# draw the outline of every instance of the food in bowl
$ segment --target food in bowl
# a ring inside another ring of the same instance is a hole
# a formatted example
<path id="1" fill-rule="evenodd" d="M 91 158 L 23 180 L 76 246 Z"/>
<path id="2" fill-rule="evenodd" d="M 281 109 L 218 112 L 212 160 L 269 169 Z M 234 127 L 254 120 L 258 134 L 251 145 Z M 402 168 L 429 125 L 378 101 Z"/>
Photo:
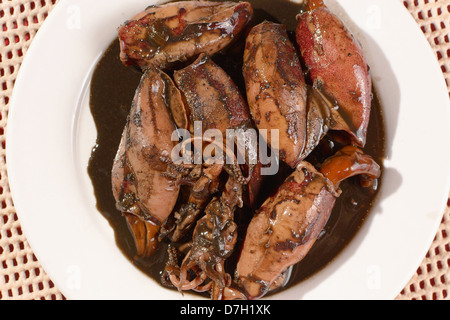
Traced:
<path id="1" fill-rule="evenodd" d="M 373 90 L 369 69 L 360 46 L 339 18 L 327 9 L 321 1 L 310 1 L 283 14 L 286 24 L 271 16 L 271 6 L 293 6 L 283 1 L 240 2 L 182 1 L 150 7 L 119 27 L 119 36 L 100 62 L 93 79 L 91 102 L 94 118 L 104 122 L 99 131 L 116 133 L 104 159 L 99 156 L 104 147 L 102 133 L 91 158 L 90 171 L 95 185 L 105 188 L 107 203 L 115 205 L 115 209 L 104 210 L 99 199 L 99 207 L 117 227 L 117 241 L 136 265 L 161 281 L 162 285 L 184 292 L 193 291 L 218 299 L 257 299 L 285 288 L 325 266 L 353 236 L 364 219 L 378 191 L 382 170 L 379 164 L 384 152 L 384 140 L 382 116 Z M 118 107 L 118 119 L 105 119 L 96 112 L 99 105 L 111 114 L 112 96 L 103 90 L 106 69 L 121 73 L 112 87 L 130 86 L 126 97 Z M 320 259 L 307 261 L 312 254 Z"/>

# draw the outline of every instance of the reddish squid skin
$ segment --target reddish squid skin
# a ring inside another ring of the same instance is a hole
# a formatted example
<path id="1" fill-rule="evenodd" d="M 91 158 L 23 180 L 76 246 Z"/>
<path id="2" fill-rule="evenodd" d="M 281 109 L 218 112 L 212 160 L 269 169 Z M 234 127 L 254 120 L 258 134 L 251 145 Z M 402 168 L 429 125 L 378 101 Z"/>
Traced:
<path id="1" fill-rule="evenodd" d="M 182 92 L 191 115 L 190 131 L 193 132 L 192 126 L 195 121 L 201 121 L 203 131 L 210 129 L 218 129 L 225 136 L 227 129 L 245 128 L 251 123 L 251 116 L 247 103 L 241 94 L 238 88 L 229 75 L 210 58 L 212 57 L 202 54 L 192 64 L 185 68 L 174 72 L 174 80 L 181 92 Z"/>
<path id="2" fill-rule="evenodd" d="M 169 111 L 171 104 L 182 105 L 181 96 L 174 100 L 165 94 L 175 86 L 172 80 L 163 72 L 152 67 L 145 72 L 132 104 L 127 126 L 127 134 L 125 142 L 125 152 L 129 167 L 134 177 L 133 183 L 137 192 L 136 197 L 140 199 L 139 204 L 145 220 L 150 220 L 157 224 L 162 224 L 170 214 L 177 200 L 179 191 L 179 184 L 165 175 L 175 143 L 171 139 L 172 134 L 176 129 Z"/>
<path id="3" fill-rule="evenodd" d="M 197 121 L 201 121 L 203 133 L 210 129 L 216 129 L 220 131 L 224 138 L 224 145 L 226 142 L 227 129 L 242 129 L 244 130 L 253 129 L 252 118 L 250 112 L 249 106 L 231 77 L 207 55 L 201 54 L 192 64 L 185 68 L 174 72 L 174 78 L 175 82 L 182 93 L 187 106 L 189 110 L 189 129 L 193 133 L 193 124 Z M 249 163 L 246 158 L 249 174 L 251 178 L 247 185 L 251 193 L 249 202 L 252 202 L 258 191 L 259 168 L 255 164 Z M 244 152 L 249 155 L 257 152 L 246 144 Z"/>
<path id="4" fill-rule="evenodd" d="M 321 6 L 298 15 L 298 26 L 296 32 L 296 39 L 310 78 L 315 87 L 323 91 L 332 102 L 337 104 L 340 117 L 344 120 L 332 123 L 330 129 L 346 131 L 351 137 L 354 144 L 361 147 L 365 145 L 370 115 L 372 98 L 372 81 L 369 72 L 369 68 L 359 44 L 341 20 L 324 6 Z"/>
<path id="5" fill-rule="evenodd" d="M 378 179 L 381 175 L 381 167 L 377 164 L 373 158 L 366 154 L 359 148 L 352 146 L 345 146 L 333 156 L 329 158 L 321 165 L 320 172 L 332 182 L 337 187 L 344 180 L 352 176 L 361 175 L 361 184 L 365 187 L 371 187 L 374 181 Z"/>
<path id="6" fill-rule="evenodd" d="M 247 94 L 247 98 L 252 115 L 258 129 L 268 129 L 268 143 L 273 145 L 271 131 L 273 129 L 279 130 L 279 158 L 294 168 L 302 159 L 302 152 L 306 143 L 306 124 L 307 112 L 306 107 L 307 91 L 301 65 L 294 46 L 289 39 L 285 25 L 268 22 L 264 22 L 252 28 L 246 40 L 244 55 L 243 75 L 244 75 Z"/>
<path id="7" fill-rule="evenodd" d="M 219 147 L 223 148 L 225 145 L 227 129 L 241 129 L 248 128 L 251 122 L 251 116 L 246 102 L 230 76 L 207 55 L 201 54 L 192 64 L 180 70 L 174 71 L 174 79 L 183 97 L 186 107 L 186 128 L 194 134 L 194 122 L 201 122 L 201 129 L 204 134 L 211 129 L 218 129 L 223 136 L 224 142 Z M 205 209 L 211 199 L 214 187 L 220 181 L 219 177 L 225 166 L 218 163 L 211 174 L 205 174 L 210 169 L 203 169 L 203 176 L 195 182 L 189 198 L 174 215 L 176 219 L 176 228 L 171 237 L 173 241 L 178 241 L 191 227 L 197 218 Z M 238 166 L 232 166 L 234 175 L 242 184 L 246 183 Z"/>
<path id="8" fill-rule="evenodd" d="M 253 14 L 253 8 L 249 3 L 194 1 L 182 1 L 168 4 L 151 6 L 120 27 L 118 31 L 121 48 L 121 60 L 126 65 L 136 65 L 142 68 L 152 65 L 164 69 L 189 61 L 202 53 L 211 55 L 224 49 L 240 35 L 250 21 Z"/>
<path id="9" fill-rule="evenodd" d="M 310 164 L 302 161 L 298 166 L 295 172 L 287 179 L 274 196 L 268 198 L 255 215 L 249 226 L 237 267 L 238 282 L 249 299 L 256 299 L 265 295 L 277 279 L 291 266 L 301 260 L 309 251 L 327 222 L 338 194 L 331 182 L 320 173 Z"/>
<path id="10" fill-rule="evenodd" d="M 300 261 L 307 255 L 325 226 L 332 212 L 336 200 L 340 195 L 339 185 L 344 180 L 356 175 L 363 175 L 363 186 L 370 187 L 374 180 L 378 179 L 381 174 L 380 166 L 370 157 L 357 148 L 352 146 L 347 146 L 326 160 L 319 171 L 307 162 L 300 163 L 295 172 L 291 174 L 273 196 L 268 198 L 257 212 L 249 225 L 241 254 L 237 266 L 238 283 L 243 289 L 248 298 L 253 299 L 262 297 L 269 291 L 280 285 L 279 280 L 289 268 Z"/>

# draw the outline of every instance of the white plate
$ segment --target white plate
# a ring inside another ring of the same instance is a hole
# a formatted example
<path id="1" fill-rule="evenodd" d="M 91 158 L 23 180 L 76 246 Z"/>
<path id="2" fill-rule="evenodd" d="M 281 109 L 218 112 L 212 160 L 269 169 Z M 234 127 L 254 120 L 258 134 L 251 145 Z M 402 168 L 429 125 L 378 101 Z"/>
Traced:
<path id="1" fill-rule="evenodd" d="M 96 131 L 89 109 L 89 90 L 90 78 L 97 61 L 114 37 L 117 26 L 154 2 L 150 0 L 111 1 L 107 0 L 62 0 L 47 19 L 29 49 L 16 82 L 8 120 L 7 141 L 7 160 L 11 191 L 23 230 L 41 264 L 59 289 L 68 299 L 184 299 L 179 293 L 163 289 L 136 269 L 116 247 L 113 232 L 106 220 L 96 210 L 92 185 L 87 173 L 88 160 L 96 139 Z M 341 0 L 327 2 L 332 9 L 339 13 L 363 44 L 384 109 L 387 127 L 388 147 L 384 185 L 379 200 L 370 217 L 351 244 L 328 266 L 312 278 L 293 288 L 276 295 L 273 299 L 393 299 L 402 289 L 420 264 L 433 240 L 442 216 L 450 185 L 450 133 L 449 100 L 443 77 L 435 56 L 417 25 L 400 1 L 384 0 Z"/>

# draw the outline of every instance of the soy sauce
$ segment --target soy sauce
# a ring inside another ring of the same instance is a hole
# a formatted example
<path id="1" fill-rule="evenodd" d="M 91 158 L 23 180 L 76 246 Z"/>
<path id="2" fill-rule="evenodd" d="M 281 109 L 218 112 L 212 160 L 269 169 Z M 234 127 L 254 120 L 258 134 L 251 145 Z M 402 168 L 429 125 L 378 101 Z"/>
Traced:
<path id="1" fill-rule="evenodd" d="M 88 172 L 93 184 L 98 210 L 109 222 L 114 231 L 117 245 L 123 253 L 136 267 L 159 283 L 167 256 L 167 243 L 163 242 L 154 256 L 145 260 L 137 259 L 133 239 L 122 215 L 116 208 L 111 186 L 111 170 L 134 95 L 142 75 L 141 71 L 131 67 L 124 67 L 119 58 L 120 48 L 117 38 L 111 44 L 100 60 L 92 77 L 90 97 L 90 107 L 98 132 L 97 144 L 93 149 L 88 168 Z M 357 177 L 346 180 L 341 184 L 342 194 L 337 201 L 330 218 L 320 237 L 306 257 L 293 268 L 291 278 L 284 288 L 293 286 L 308 278 L 329 264 L 347 245 L 354 237 L 368 217 L 381 185 L 382 177 L 377 190 L 369 191 L 361 187 Z M 281 0 L 251 0 L 255 13 L 252 26 L 266 20 L 285 24 L 294 42 L 296 22 L 295 16 L 302 10 L 301 5 Z M 370 155 L 381 165 L 385 154 L 385 127 L 380 102 L 375 92 L 374 96 L 365 152 Z M 244 38 L 232 45 L 226 54 L 217 54 L 213 58 L 235 81 L 245 97 L 245 90 L 242 72 L 242 57 Z M 242 212 L 246 209 L 236 212 L 236 219 L 240 229 L 240 239 L 236 247 L 236 254 L 226 262 L 231 271 L 238 256 L 239 245 L 242 241 L 242 237 L 253 212 Z M 334 151 L 340 146 L 330 138 L 325 138 L 321 145 L 307 160 L 313 163 L 320 161 L 324 154 Z M 277 181 L 267 181 L 262 194 L 270 194 L 282 180 L 279 176 Z M 284 168 L 288 175 L 289 170 Z"/>

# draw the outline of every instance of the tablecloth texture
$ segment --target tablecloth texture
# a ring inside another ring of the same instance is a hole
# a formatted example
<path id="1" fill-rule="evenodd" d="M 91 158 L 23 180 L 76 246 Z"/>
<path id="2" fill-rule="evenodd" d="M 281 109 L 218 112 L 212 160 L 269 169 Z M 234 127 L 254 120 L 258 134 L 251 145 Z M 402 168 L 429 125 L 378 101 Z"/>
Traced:
<path id="1" fill-rule="evenodd" d="M 0 112 L 0 217 L 0 299 L 32 299 L 61 300 L 65 298 L 46 273 L 35 256 L 21 227 L 9 189 L 5 153 L 6 144 L 5 137 L 10 102 L 15 80 L 24 57 L 37 31 L 58 1 L 54 0 L 0 0 Z M 398 295 L 397 300 L 448 300 L 450 291 L 450 198 L 434 241 L 422 263 L 408 284 Z M 450 92 L 450 0 L 407 0 L 402 2 L 415 19 L 434 50 Z"/>

